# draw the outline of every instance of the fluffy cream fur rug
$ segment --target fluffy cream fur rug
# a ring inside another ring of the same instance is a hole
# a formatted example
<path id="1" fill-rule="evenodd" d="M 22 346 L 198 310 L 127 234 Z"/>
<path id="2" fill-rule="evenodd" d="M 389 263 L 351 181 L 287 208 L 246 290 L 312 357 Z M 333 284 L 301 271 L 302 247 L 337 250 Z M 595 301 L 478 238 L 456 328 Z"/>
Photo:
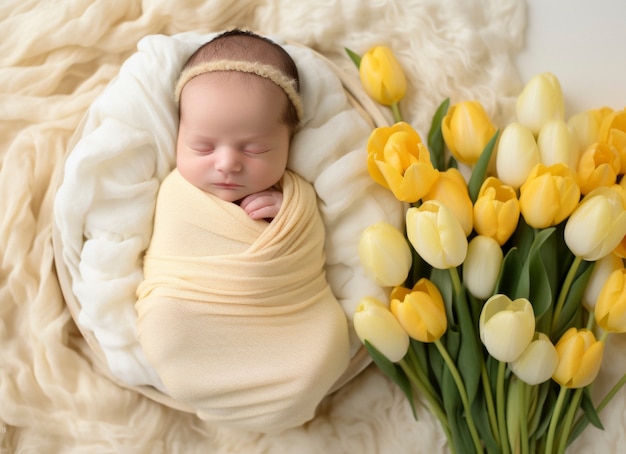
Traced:
<path id="1" fill-rule="evenodd" d="M 85 452 L 182 453 L 448 453 L 438 423 L 419 406 L 419 422 L 414 422 L 403 395 L 372 366 L 324 402 L 317 417 L 305 426 L 270 436 L 216 428 L 112 383 L 90 361 L 88 346 L 78 332 L 65 305 L 55 271 L 52 243 L 52 209 L 55 192 L 61 180 L 67 143 L 89 105 L 113 77 L 144 35 L 190 31 L 206 33 L 232 26 L 243 26 L 278 35 L 314 48 L 348 71 L 355 70 L 343 51 L 344 45 L 360 53 L 377 44 L 386 44 L 395 50 L 409 78 L 409 92 L 402 106 L 404 117 L 425 135 L 437 103 L 449 96 L 453 102 L 470 98 L 479 99 L 500 126 L 511 117 L 512 102 L 522 84 L 511 61 L 524 42 L 525 6 L 520 0 L 371 0 L 325 0 L 313 2 L 302 0 L 188 0 L 180 3 L 163 0 L 70 0 L 54 3 L 35 0 L 6 0 L 0 6 L 0 262 L 0 453 L 81 453 Z M 626 399 L 621 392 L 602 415 L 607 430 L 588 429 L 570 452 L 616 452 L 625 441 L 624 426 Z M 623 361 L 608 361 L 597 384 L 605 388 L 624 372 Z M 623 339 L 613 338 L 607 347 L 607 356 L 623 351 Z"/>

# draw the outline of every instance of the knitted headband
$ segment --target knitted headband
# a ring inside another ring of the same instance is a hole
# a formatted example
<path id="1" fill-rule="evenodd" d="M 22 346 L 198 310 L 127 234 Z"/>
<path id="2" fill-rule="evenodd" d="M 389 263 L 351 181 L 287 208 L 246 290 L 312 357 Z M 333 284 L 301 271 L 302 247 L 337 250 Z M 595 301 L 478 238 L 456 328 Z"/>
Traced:
<path id="1" fill-rule="evenodd" d="M 300 121 L 303 116 L 303 108 L 301 99 L 296 88 L 296 81 L 272 65 L 267 65 L 249 61 L 223 60 L 205 62 L 188 68 L 183 71 L 180 76 L 175 89 L 175 99 L 178 104 L 183 87 L 193 78 L 205 73 L 220 71 L 235 71 L 254 74 L 267 79 L 280 87 L 285 93 L 295 108 Z"/>

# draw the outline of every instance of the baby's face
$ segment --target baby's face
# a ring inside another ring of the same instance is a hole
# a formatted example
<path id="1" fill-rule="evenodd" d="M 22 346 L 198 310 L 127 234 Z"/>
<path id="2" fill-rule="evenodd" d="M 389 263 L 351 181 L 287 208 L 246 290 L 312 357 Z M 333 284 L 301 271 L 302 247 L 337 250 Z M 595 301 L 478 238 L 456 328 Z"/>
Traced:
<path id="1" fill-rule="evenodd" d="M 288 127 L 281 121 L 288 100 L 281 88 L 257 76 L 242 73 L 220 72 L 200 75 L 189 81 L 182 91 L 180 102 L 180 118 L 176 157 L 178 169 L 182 176 L 195 186 L 224 200 L 231 202 L 239 200 L 250 194 L 270 188 L 280 180 L 285 170 L 288 157 L 290 134 Z"/>

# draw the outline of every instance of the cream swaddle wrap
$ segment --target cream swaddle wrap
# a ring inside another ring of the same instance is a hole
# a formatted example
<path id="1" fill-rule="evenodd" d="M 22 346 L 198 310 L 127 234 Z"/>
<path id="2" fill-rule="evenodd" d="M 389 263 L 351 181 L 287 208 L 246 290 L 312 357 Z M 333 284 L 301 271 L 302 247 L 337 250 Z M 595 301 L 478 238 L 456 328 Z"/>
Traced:
<path id="1" fill-rule="evenodd" d="M 138 287 L 137 324 L 139 341 L 148 359 L 173 397 L 194 407 L 201 418 L 253 430 L 272 431 L 299 425 L 311 419 L 318 404 L 346 369 L 349 361 L 349 344 L 346 317 L 327 283 L 324 268 L 324 226 L 318 211 L 314 188 L 289 170 L 282 179 L 283 205 L 271 223 L 251 219 L 238 205 L 224 201 L 193 186 L 175 170 L 164 181 L 158 195 L 153 236 L 144 260 L 145 281 Z"/>

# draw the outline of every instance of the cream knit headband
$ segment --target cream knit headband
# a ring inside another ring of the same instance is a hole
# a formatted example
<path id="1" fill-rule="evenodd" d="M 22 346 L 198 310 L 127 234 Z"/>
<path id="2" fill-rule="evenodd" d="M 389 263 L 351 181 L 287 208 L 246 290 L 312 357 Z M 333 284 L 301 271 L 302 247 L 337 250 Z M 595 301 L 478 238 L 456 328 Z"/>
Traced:
<path id="1" fill-rule="evenodd" d="M 296 89 L 296 81 L 292 78 L 286 75 L 276 67 L 249 61 L 220 60 L 204 62 L 198 65 L 187 68 L 181 73 L 175 89 L 175 97 L 177 104 L 180 100 L 180 97 L 183 87 L 193 78 L 205 73 L 220 71 L 235 71 L 254 74 L 267 79 L 280 87 L 285 93 L 295 108 L 300 121 L 303 116 L 303 108 L 301 99 Z"/>

